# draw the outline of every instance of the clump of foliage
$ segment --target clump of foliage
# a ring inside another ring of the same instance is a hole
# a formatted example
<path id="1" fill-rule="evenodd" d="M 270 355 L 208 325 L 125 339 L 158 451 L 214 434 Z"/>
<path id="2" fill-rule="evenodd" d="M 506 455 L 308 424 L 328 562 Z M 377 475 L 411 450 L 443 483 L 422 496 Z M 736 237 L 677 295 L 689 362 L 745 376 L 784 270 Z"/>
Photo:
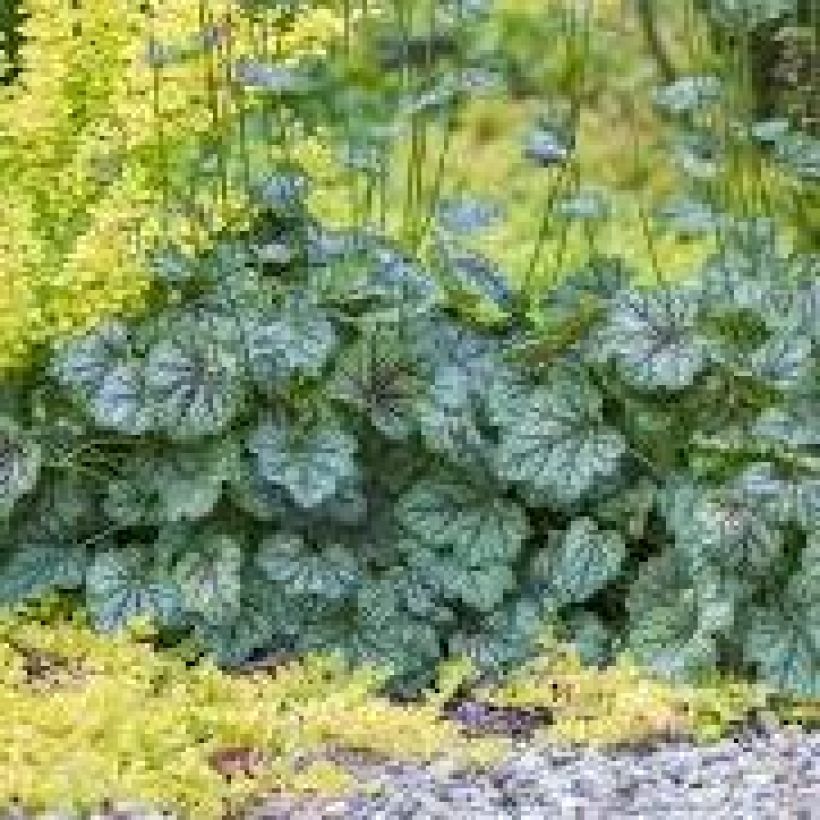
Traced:
<path id="1" fill-rule="evenodd" d="M 155 270 L 168 282 L 167 306 L 138 321 L 109 323 L 56 349 L 47 371 L 8 387 L 3 419 L 3 554 L 0 599 L 11 604 L 57 587 L 82 594 L 97 628 L 116 632 L 133 616 L 151 616 L 168 635 L 191 634 L 224 665 L 239 663 L 261 650 L 340 650 L 348 660 L 390 664 L 394 690 L 419 691 L 441 658 L 465 653 L 484 669 L 499 671 L 527 657 L 544 622 L 564 623 L 587 659 L 606 659 L 627 649 L 639 663 L 672 677 L 693 678 L 718 668 L 751 672 L 769 684 L 807 696 L 818 695 L 817 429 L 811 410 L 817 395 L 817 259 L 782 254 L 766 221 L 731 222 L 722 247 L 696 281 L 641 290 L 618 260 L 596 259 L 540 298 L 512 289 L 475 255 L 432 269 L 372 232 L 328 233 L 304 208 L 305 180 L 295 169 L 274 169 L 254 184 L 260 214 L 247 230 L 198 255 L 173 247 L 154 254 Z"/>
<path id="2" fill-rule="evenodd" d="M 47 614 L 48 601 L 26 611 L 4 614 L 0 623 L 0 704 L 4 716 L 0 730 L 0 806 L 18 805 L 28 811 L 61 810 L 92 812 L 105 805 L 134 804 L 187 817 L 218 818 L 249 805 L 255 797 L 271 792 L 338 794 L 357 785 L 347 770 L 322 758 L 325 750 L 347 748 L 391 758 L 425 760 L 446 752 L 469 764 L 485 765 L 505 749 L 501 740 L 464 741 L 455 727 L 440 719 L 433 705 L 395 706 L 373 694 L 385 676 L 373 667 L 348 671 L 335 655 L 309 657 L 280 665 L 273 675 L 261 672 L 240 676 L 227 675 L 208 662 L 191 663 L 184 652 L 159 653 L 151 646 L 152 630 L 134 621 L 130 630 L 112 638 L 95 634 L 78 614 Z"/>

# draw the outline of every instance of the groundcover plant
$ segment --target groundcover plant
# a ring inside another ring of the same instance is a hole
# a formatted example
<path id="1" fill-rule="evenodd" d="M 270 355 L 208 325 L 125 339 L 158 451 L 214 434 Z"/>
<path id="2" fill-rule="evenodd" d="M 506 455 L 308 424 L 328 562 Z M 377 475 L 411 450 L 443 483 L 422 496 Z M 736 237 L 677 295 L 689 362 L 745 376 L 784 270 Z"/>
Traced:
<path id="1" fill-rule="evenodd" d="M 504 218 L 504 204 L 440 193 L 441 169 L 461 111 L 496 84 L 536 82 L 502 48 L 481 49 L 490 8 L 481 3 L 433 4 L 456 34 L 418 38 L 412 3 L 385 9 L 270 3 L 176 3 L 156 12 L 77 3 L 50 18 L 47 3 L 29 0 L 9 13 L 11 70 L 0 106 L 4 179 L 0 281 L 9 285 L 0 320 L 10 368 L 0 386 L 0 604 L 13 607 L 56 591 L 84 610 L 99 633 L 122 633 L 136 620 L 151 620 L 160 646 L 186 641 L 227 669 L 266 653 L 327 654 L 388 669 L 383 691 L 406 696 L 431 687 L 441 661 L 464 656 L 490 678 L 530 660 L 546 625 L 574 643 L 585 664 L 602 667 L 622 656 L 676 682 L 697 682 L 730 672 L 799 698 L 820 698 L 820 495 L 818 405 L 817 125 L 798 88 L 782 115 L 755 97 L 751 120 L 737 119 L 729 77 L 679 73 L 647 4 L 636 4 L 664 79 L 652 93 L 688 182 L 657 219 L 682 237 L 707 238 L 688 276 L 656 269 L 653 283 L 608 241 L 603 253 L 593 235 L 611 217 L 608 191 L 573 183 L 585 84 L 582 44 L 593 28 L 566 28 L 565 102 L 540 114 L 520 143 L 521 159 L 548 181 L 549 195 L 522 276 L 511 277 L 464 238 Z M 726 49 L 727 28 L 760 33 L 791 19 L 810 27 L 813 11 L 799 3 L 721 2 L 690 9 Z M 319 167 L 339 144 L 366 190 L 348 225 L 331 224 L 313 208 Z M 388 215 L 384 165 L 393 128 L 410 154 L 401 224 Z M 354 23 L 394 35 L 381 43 L 387 87 L 367 92 L 371 78 L 356 63 Z M 429 121 L 444 122 L 444 144 L 429 191 L 418 176 Z M 773 210 L 763 167 L 798 204 L 785 214 Z M 570 230 L 579 239 L 573 254 L 563 254 Z M 542 253 L 555 229 L 557 256 Z M 657 262 L 646 216 L 648 258 Z M 743 181 L 733 209 L 731 179 Z"/>

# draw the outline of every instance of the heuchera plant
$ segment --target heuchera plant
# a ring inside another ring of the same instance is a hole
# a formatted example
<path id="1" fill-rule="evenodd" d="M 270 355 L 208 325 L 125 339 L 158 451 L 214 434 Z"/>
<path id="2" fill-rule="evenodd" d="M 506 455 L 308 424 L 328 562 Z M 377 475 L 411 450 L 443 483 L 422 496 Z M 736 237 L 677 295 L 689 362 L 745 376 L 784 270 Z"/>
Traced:
<path id="1" fill-rule="evenodd" d="M 2 419 L 0 603 L 15 603 L 57 588 L 81 593 L 99 630 L 119 630 L 134 616 L 149 616 L 170 635 L 190 632 L 225 665 L 240 663 L 258 651 L 342 649 L 350 660 L 392 664 L 391 687 L 411 692 L 428 683 L 440 658 L 464 652 L 485 670 L 501 670 L 528 657 L 545 622 L 563 624 L 588 661 L 599 663 L 626 649 L 641 663 L 673 677 L 692 678 L 724 667 L 754 673 L 768 684 L 808 696 L 820 695 L 820 567 L 817 397 L 818 291 L 816 259 L 779 256 L 761 224 L 738 224 L 697 282 L 637 290 L 615 260 L 593 260 L 535 303 L 499 290 L 491 264 L 473 264 L 467 303 L 445 278 L 371 234 L 333 234 L 310 220 L 299 186 L 278 170 L 258 190 L 290 190 L 293 196 L 268 201 L 257 224 L 243 236 L 225 238 L 200 257 L 157 257 L 156 270 L 173 269 L 169 307 L 141 321 L 112 322 L 56 348 L 46 374 L 6 388 Z M 496 322 L 475 325 L 463 317 L 477 299 L 494 303 Z M 292 248 L 287 265 L 254 252 L 272 238 Z"/>

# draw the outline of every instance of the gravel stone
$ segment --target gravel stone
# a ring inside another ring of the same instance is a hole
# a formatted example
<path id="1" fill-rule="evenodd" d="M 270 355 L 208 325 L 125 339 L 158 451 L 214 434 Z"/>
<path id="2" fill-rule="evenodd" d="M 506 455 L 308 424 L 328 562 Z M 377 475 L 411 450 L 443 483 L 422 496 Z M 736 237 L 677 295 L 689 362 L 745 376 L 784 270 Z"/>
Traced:
<path id="1" fill-rule="evenodd" d="M 604 752 L 556 747 L 533 739 L 515 741 L 507 757 L 486 771 L 470 774 L 444 758 L 425 764 L 350 764 L 351 773 L 363 783 L 377 779 L 385 790 L 377 796 L 352 795 L 337 816 L 358 820 L 413 818 L 419 820 L 536 820 L 572 818 L 611 820 L 636 817 L 645 820 L 820 820 L 820 737 L 816 734 L 785 732 L 763 736 L 736 738 L 701 747 L 677 742 L 649 750 Z M 316 820 L 327 815 L 314 813 L 310 815 L 294 807 L 291 820 Z M 253 814 L 249 820 L 260 820 L 265 814 Z"/>

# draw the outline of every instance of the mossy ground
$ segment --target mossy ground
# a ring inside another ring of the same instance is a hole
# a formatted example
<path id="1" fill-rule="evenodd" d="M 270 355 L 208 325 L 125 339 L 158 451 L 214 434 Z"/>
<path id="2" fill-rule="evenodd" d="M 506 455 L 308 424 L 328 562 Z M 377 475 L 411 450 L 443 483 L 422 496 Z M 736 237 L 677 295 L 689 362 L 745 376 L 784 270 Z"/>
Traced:
<path id="1" fill-rule="evenodd" d="M 347 669 L 336 657 L 312 657 L 281 664 L 274 672 L 228 673 L 203 660 L 193 662 L 182 647 L 172 651 L 155 649 L 150 627 L 135 623 L 130 631 L 117 637 L 101 637 L 87 627 L 80 611 L 70 617 L 49 602 L 4 615 L 0 624 L 0 803 L 37 811 L 64 808 L 88 813 L 107 802 L 134 802 L 168 808 L 183 817 L 220 818 L 271 792 L 333 795 L 348 791 L 354 783 L 345 768 L 321 758 L 322 749 L 343 749 L 383 758 L 426 761 L 443 754 L 469 765 L 485 766 L 501 758 L 508 747 L 504 737 L 470 738 L 441 714 L 441 707 L 472 675 L 470 664 L 457 658 L 441 667 L 437 686 L 418 703 L 398 705 L 376 694 L 385 678 L 378 668 Z M 541 655 L 498 686 L 474 688 L 473 696 L 500 705 L 551 707 L 556 721 L 542 732 L 547 742 L 607 746 L 650 742 L 674 736 L 705 742 L 718 739 L 744 720 L 752 710 L 765 711 L 770 705 L 768 693 L 756 686 L 721 680 L 701 687 L 676 687 L 650 678 L 624 659 L 605 671 L 584 668 L 570 650 L 544 639 Z M 820 703 L 783 707 L 781 720 L 820 719 Z M 314 752 L 310 764 L 299 763 Z"/>

